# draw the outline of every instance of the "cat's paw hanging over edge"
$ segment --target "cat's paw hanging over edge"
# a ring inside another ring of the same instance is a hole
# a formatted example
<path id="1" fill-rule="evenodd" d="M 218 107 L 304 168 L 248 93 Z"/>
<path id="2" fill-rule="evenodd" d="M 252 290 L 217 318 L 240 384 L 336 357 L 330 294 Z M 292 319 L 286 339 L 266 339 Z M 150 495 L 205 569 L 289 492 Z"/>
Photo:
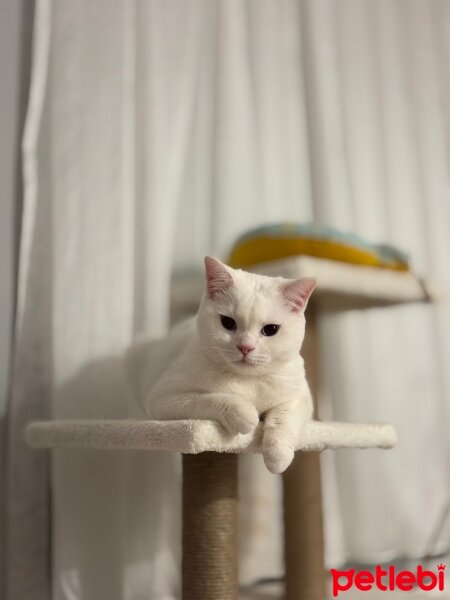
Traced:
<path id="1" fill-rule="evenodd" d="M 290 465 L 294 457 L 294 450 L 286 444 L 279 443 L 275 443 L 264 447 L 263 452 L 264 463 L 269 471 L 274 474 L 279 474 L 284 472 Z"/>

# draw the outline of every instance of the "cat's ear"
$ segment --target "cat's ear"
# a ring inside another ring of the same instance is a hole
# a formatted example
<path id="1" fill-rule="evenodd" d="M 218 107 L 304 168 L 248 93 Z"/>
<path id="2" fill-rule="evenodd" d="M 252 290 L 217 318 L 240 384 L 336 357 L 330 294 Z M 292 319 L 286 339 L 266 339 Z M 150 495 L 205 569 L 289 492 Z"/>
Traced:
<path id="1" fill-rule="evenodd" d="M 233 279 L 229 268 L 218 260 L 214 258 L 207 256 L 204 260 L 207 284 L 207 292 L 209 297 L 212 298 L 216 293 L 223 292 L 233 285 Z"/>
<path id="2" fill-rule="evenodd" d="M 288 302 L 293 312 L 303 312 L 306 308 L 309 299 L 316 285 L 316 279 L 307 277 L 295 280 L 283 285 L 281 289 L 283 298 Z"/>

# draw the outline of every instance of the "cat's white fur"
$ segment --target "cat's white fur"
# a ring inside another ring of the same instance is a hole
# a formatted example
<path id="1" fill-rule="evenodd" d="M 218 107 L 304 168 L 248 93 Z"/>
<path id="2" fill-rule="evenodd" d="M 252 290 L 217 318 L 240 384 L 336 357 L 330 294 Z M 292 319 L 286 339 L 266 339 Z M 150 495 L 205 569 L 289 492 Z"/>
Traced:
<path id="1" fill-rule="evenodd" d="M 129 372 L 137 396 L 143 399 L 145 411 L 149 418 L 161 420 L 184 419 L 216 419 L 232 434 L 249 433 L 263 420 L 263 454 L 266 466 L 272 473 L 280 473 L 287 468 L 293 459 L 295 446 L 305 424 L 312 416 L 312 399 L 305 375 L 303 360 L 299 353 L 305 332 L 304 310 L 316 282 L 312 279 L 289 280 L 262 276 L 233 269 L 208 256 L 205 260 L 207 285 L 196 317 L 176 326 L 166 338 L 138 345 L 131 349 L 128 355 Z M 267 324 L 281 325 L 278 333 L 270 337 L 263 335 L 262 328 Z M 236 323 L 236 330 L 230 331 L 223 327 L 220 315 L 231 317 Z M 238 346 L 254 348 L 244 355 Z"/>

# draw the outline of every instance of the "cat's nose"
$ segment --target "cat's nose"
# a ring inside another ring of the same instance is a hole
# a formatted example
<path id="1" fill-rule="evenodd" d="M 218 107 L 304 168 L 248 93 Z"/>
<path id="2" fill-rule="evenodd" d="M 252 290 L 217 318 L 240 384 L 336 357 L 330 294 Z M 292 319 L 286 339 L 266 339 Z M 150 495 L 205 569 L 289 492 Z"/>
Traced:
<path id="1" fill-rule="evenodd" d="M 253 346 L 246 344 L 240 344 L 242 345 L 237 345 L 238 349 L 239 349 L 243 356 L 245 356 L 254 350 L 254 346 Z"/>

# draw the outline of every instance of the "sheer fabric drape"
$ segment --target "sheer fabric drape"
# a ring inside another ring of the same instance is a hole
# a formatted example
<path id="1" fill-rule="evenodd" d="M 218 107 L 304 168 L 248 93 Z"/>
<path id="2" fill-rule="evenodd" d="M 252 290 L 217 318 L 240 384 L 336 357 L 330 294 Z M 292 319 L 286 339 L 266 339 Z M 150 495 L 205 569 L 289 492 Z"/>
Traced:
<path id="1" fill-rule="evenodd" d="M 10 421 L 10 520 L 10 598 L 25 598 L 21 583 L 37 563 L 41 574 L 46 560 L 46 545 L 26 547 L 27 534 L 46 530 L 46 460 L 25 450 L 20 435 L 26 419 L 51 413 L 54 417 L 133 417 L 133 408 L 125 403 L 119 355 L 138 333 L 163 334 L 169 323 L 171 272 L 197 268 L 206 252 L 224 256 L 235 236 L 251 226 L 280 220 L 319 221 L 409 249 L 418 268 L 449 288 L 449 273 L 445 263 L 450 229 L 448 158 L 449 60 L 449 5 L 446 1 L 350 0 L 185 2 L 161 0 L 142 2 L 111 0 L 60 2 L 37 0 L 35 50 L 28 129 L 24 143 L 25 195 L 14 384 Z M 445 363 L 450 338 L 448 301 L 434 308 L 407 307 L 327 318 L 323 323 L 322 414 L 348 420 L 390 420 L 399 428 L 401 443 L 393 453 L 349 452 L 324 456 L 324 474 L 328 562 L 350 559 L 374 561 L 446 548 L 450 532 L 439 525 L 449 499 L 448 443 L 446 437 L 450 383 Z M 179 460 L 167 454 L 79 452 L 54 452 L 51 466 L 53 598 L 173 599 L 178 585 L 179 535 Z M 257 458 L 242 460 L 242 581 L 281 574 L 279 480 L 268 475 Z M 37 584 L 26 597 L 43 598 Z"/>

